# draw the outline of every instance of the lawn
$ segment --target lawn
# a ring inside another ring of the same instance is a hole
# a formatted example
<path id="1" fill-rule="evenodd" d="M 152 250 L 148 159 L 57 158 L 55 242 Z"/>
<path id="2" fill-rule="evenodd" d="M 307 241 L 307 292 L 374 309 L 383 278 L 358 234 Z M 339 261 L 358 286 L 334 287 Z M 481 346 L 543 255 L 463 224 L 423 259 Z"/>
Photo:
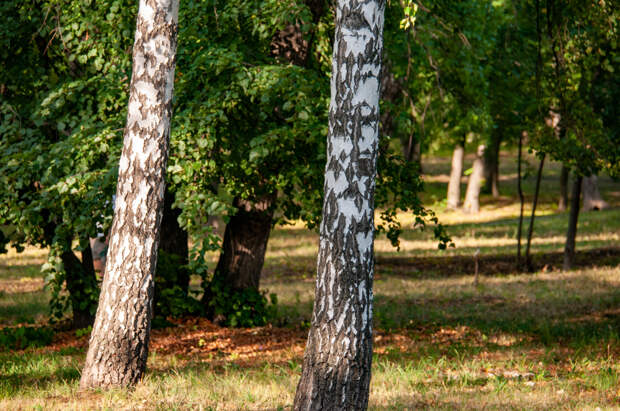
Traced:
<path id="1" fill-rule="evenodd" d="M 430 230 L 413 229 L 411 217 L 403 216 L 404 228 L 400 252 L 393 249 L 384 237 L 376 240 L 375 313 L 375 338 L 370 408 L 378 410 L 425 409 L 620 409 L 620 184 L 601 175 L 600 189 L 611 209 L 581 214 L 577 240 L 577 268 L 572 272 L 561 272 L 561 256 L 568 215 L 557 211 L 559 165 L 551 163 L 547 166 L 532 249 L 537 270 L 533 275 L 515 270 L 517 205 L 514 158 L 504 153 L 502 160 L 501 199 L 482 196 L 482 212 L 475 216 L 445 210 L 443 200 L 449 168 L 448 158 L 434 158 L 424 163 L 426 186 L 423 201 L 437 211 L 457 247 L 439 252 Z M 278 295 L 278 317 L 271 326 L 252 329 L 224 329 L 196 317 L 176 321 L 174 326 L 153 331 L 148 373 L 134 390 L 79 391 L 78 382 L 88 337 L 72 331 L 59 331 L 49 346 L 18 351 L 0 351 L 0 409 L 290 409 L 300 372 L 300 366 L 312 307 L 317 235 L 296 225 L 277 228 L 271 235 L 261 287 Z M 39 269 L 46 251 L 29 248 L 24 253 L 0 255 L 0 320 L 3 326 L 31 323 L 45 324 L 48 296 Z M 473 255 L 479 250 L 480 277 L 475 281 Z M 531 176 L 524 184 L 530 200 L 534 182 Z"/>

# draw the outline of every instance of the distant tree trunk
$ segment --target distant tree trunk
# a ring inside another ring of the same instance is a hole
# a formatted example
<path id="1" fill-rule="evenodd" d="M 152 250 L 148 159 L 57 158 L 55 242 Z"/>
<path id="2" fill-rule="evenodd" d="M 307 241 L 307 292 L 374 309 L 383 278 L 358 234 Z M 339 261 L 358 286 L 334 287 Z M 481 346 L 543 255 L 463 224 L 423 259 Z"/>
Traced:
<path id="1" fill-rule="evenodd" d="M 175 198 L 175 194 L 167 189 L 164 198 L 164 205 L 160 233 L 160 240 L 158 262 L 158 266 L 156 272 L 154 297 L 153 306 L 155 315 L 161 315 L 169 301 L 166 297 L 162 297 L 165 291 L 169 291 L 176 290 L 173 295 L 178 295 L 178 289 L 175 287 L 179 287 L 183 295 L 187 296 L 189 291 L 190 272 L 187 266 L 189 259 L 188 238 L 188 234 L 179 224 L 178 219 L 182 211 L 177 208 L 172 208 Z"/>
<path id="2" fill-rule="evenodd" d="M 502 137 L 501 130 L 498 130 L 492 134 L 489 145 L 484 153 L 484 162 L 485 182 L 484 193 L 490 193 L 495 198 L 499 197 L 499 156 Z"/>
<path id="3" fill-rule="evenodd" d="M 72 309 L 72 324 L 73 328 L 78 329 L 85 328 L 93 324 L 94 316 L 94 309 L 96 306 L 96 298 L 98 285 L 94 269 L 92 256 L 90 245 L 81 252 L 82 260 L 81 262 L 71 249 L 63 251 L 60 256 L 65 270 L 67 291 L 68 291 Z"/>
<path id="4" fill-rule="evenodd" d="M 567 271 L 571 269 L 574 263 L 575 251 L 575 244 L 579 211 L 580 205 L 581 189 L 583 177 L 577 175 L 573 183 L 568 227 L 564 254 L 563 269 Z"/>
<path id="5" fill-rule="evenodd" d="M 558 204 L 558 211 L 565 211 L 566 207 L 568 203 L 568 188 L 569 168 L 563 164 L 562 166 L 560 178 L 560 196 Z"/>
<path id="6" fill-rule="evenodd" d="M 526 250 L 525 256 L 526 258 L 526 265 L 529 272 L 533 272 L 534 270 L 530 252 L 533 233 L 535 216 L 539 194 L 542 175 L 546 154 L 543 154 L 542 158 L 541 158 L 538 170 L 534 196 L 533 200 L 531 217 L 530 220 L 528 231 Z"/>
<path id="7" fill-rule="evenodd" d="M 583 211 L 602 210 L 608 208 L 609 206 L 607 202 L 603 200 L 598 187 L 598 180 L 596 175 L 591 175 L 591 176 L 583 178 L 583 184 L 582 188 L 583 194 Z"/>
<path id="8" fill-rule="evenodd" d="M 473 164 L 473 170 L 469 177 L 463 209 L 466 213 L 471 213 L 473 214 L 478 213 L 480 208 L 479 203 L 479 198 L 483 175 L 484 175 L 484 168 L 483 157 L 485 150 L 485 145 L 480 145 L 477 150 L 476 157 Z"/>
<path id="9" fill-rule="evenodd" d="M 374 233 L 374 193 L 378 147 L 380 82 L 384 1 L 339 0 L 337 4 L 331 85 L 332 97 L 330 108 L 324 204 L 320 235 L 315 301 L 311 326 L 303 362 L 302 371 L 293 406 L 294 410 L 363 410 L 367 409 L 372 357 L 372 288 L 374 265 L 373 247 Z"/>
<path id="10" fill-rule="evenodd" d="M 517 269 L 521 270 L 521 246 L 522 230 L 524 211 L 524 196 L 522 188 L 522 153 L 523 137 L 527 136 L 527 132 L 523 131 L 519 136 L 518 147 L 518 161 L 517 188 L 519 196 L 520 204 L 520 209 L 518 226 L 517 235 Z"/>
<path id="11" fill-rule="evenodd" d="M 128 112 L 118 178 L 114 220 L 110 235 L 108 256 L 98 309 L 80 384 L 82 388 L 132 385 L 139 381 L 146 367 L 151 322 L 155 272 L 165 189 L 165 175 L 169 138 L 178 24 L 178 0 L 140 0 L 133 53 L 133 65 Z"/>
<path id="12" fill-rule="evenodd" d="M 233 205 L 239 209 L 236 214 L 231 217 L 225 229 L 222 249 L 213 279 L 229 286 L 234 290 L 241 290 L 250 288 L 258 290 L 266 251 L 273 220 L 273 205 L 275 201 L 275 195 L 264 197 L 261 201 L 252 202 L 236 198 Z M 212 296 L 207 288 L 203 297 L 203 302 L 207 307 Z M 210 317 L 214 313 L 209 313 Z"/>
<path id="13" fill-rule="evenodd" d="M 455 146 L 452 158 L 450 178 L 448 186 L 447 199 L 447 209 L 455 209 L 460 206 L 461 178 L 463 171 L 465 138 Z"/>

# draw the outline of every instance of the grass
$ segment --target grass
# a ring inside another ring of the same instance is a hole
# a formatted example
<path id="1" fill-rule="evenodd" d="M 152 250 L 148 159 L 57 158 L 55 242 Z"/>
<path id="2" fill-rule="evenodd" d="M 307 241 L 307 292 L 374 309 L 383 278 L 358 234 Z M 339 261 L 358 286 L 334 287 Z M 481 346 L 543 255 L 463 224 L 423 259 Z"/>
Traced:
<path id="1" fill-rule="evenodd" d="M 430 409 L 586 409 L 620 409 L 620 185 L 602 176 L 601 190 L 612 209 L 581 214 L 577 242 L 577 269 L 568 273 L 559 270 L 568 215 L 555 210 L 559 165 L 551 163 L 547 165 L 532 251 L 539 271 L 529 274 L 517 271 L 514 265 L 516 218 L 518 211 L 514 189 L 514 161 L 505 155 L 502 164 L 502 197 L 496 200 L 482 196 L 483 212 L 475 216 L 445 210 L 442 202 L 449 159 L 433 159 L 423 165 L 428 174 L 424 201 L 434 207 L 452 236 L 457 248 L 439 252 L 430 232 L 413 229 L 406 215 L 400 253 L 392 249 L 384 238 L 376 241 L 377 261 L 375 283 L 375 336 L 370 408 L 377 410 Z M 280 320 L 286 327 L 269 326 L 256 329 L 222 329 L 203 320 L 187 319 L 170 328 L 153 331 L 148 373 L 134 390 L 79 391 L 78 382 L 88 336 L 77 337 L 74 332 L 58 332 L 51 347 L 0 352 L 0 409 L 291 409 L 312 308 L 317 234 L 294 225 L 273 231 L 265 263 L 263 288 L 278 294 Z M 31 321 L 45 323 L 47 296 L 38 270 L 46 252 L 28 248 L 25 253 L 0 256 L 0 323 L 10 325 Z M 475 284 L 473 253 L 480 249 L 480 279 Z M 526 181 L 525 190 L 532 192 L 532 177 Z"/>

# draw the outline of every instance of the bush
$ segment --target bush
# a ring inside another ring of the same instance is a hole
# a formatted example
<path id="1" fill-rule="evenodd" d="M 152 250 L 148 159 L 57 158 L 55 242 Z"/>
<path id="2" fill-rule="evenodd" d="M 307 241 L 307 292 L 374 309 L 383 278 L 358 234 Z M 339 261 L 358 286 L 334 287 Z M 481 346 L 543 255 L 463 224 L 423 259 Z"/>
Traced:
<path id="1" fill-rule="evenodd" d="M 41 347 L 51 344 L 54 333 L 53 329 L 46 327 L 28 327 L 20 326 L 22 327 L 8 328 L 10 327 L 0 329 L 0 349 L 4 349 L 17 350 L 32 347 Z"/>

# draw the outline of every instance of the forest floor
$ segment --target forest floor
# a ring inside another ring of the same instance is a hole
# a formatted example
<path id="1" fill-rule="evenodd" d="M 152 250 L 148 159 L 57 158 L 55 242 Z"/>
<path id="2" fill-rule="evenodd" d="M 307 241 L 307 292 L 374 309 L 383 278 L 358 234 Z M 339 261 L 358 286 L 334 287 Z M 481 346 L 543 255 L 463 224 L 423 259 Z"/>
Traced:
<path id="1" fill-rule="evenodd" d="M 561 262 L 568 215 L 557 211 L 559 165 L 550 162 L 546 170 L 532 248 L 536 271 L 530 274 L 515 269 L 516 229 L 519 205 L 516 200 L 514 160 L 506 154 L 502 159 L 501 198 L 482 197 L 482 212 L 475 216 L 445 210 L 444 196 L 450 159 L 437 157 L 424 163 L 425 181 L 424 203 L 436 211 L 457 246 L 440 252 L 430 230 L 413 229 L 411 217 L 403 216 L 404 229 L 399 252 L 392 248 L 384 237 L 376 240 L 375 329 L 370 408 L 378 410 L 427 409 L 620 409 L 620 184 L 601 175 L 599 188 L 611 206 L 608 210 L 582 213 L 579 220 L 576 270 L 561 272 Z M 270 240 L 262 283 L 263 290 L 278 294 L 278 316 L 273 325 L 251 329 L 226 329 L 199 318 L 173 320 L 174 326 L 153 330 L 147 374 L 134 390 L 80 391 L 77 386 L 89 336 L 79 331 L 57 331 L 48 346 L 17 351 L 0 350 L 0 409 L 251 409 L 290 409 L 299 375 L 312 306 L 317 239 L 317 234 L 296 224 L 275 229 Z M 0 256 L 0 326 L 16 327 L 21 324 L 46 325 L 48 295 L 39 269 L 47 252 L 32 248 Z M 479 277 L 476 283 L 473 254 L 479 250 Z M 528 177 L 524 187 L 530 201 L 534 177 Z M 191 285 L 198 287 L 197 277 Z"/>

